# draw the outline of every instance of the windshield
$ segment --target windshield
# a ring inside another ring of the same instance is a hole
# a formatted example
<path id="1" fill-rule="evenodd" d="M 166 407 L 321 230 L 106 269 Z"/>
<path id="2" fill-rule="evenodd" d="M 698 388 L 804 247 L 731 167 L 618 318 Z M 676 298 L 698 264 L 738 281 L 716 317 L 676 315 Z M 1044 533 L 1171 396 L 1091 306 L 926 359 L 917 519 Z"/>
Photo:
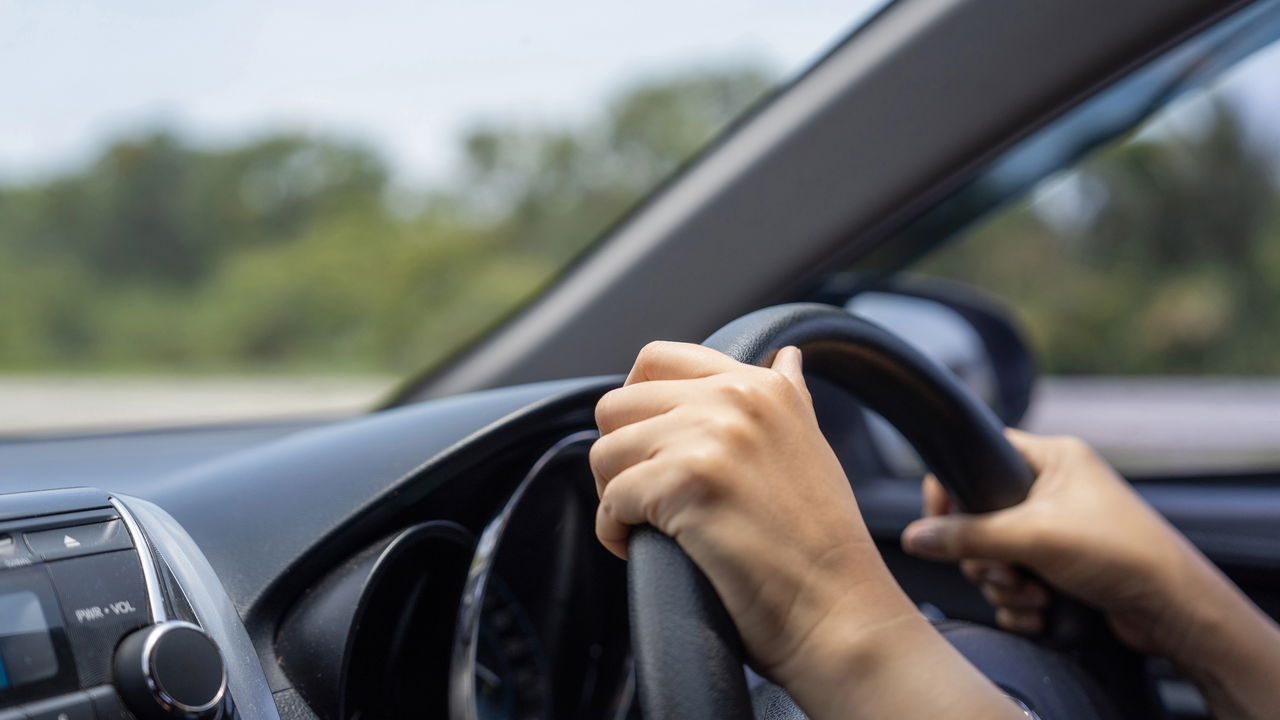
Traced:
<path id="1" fill-rule="evenodd" d="M 807 3 L 802 13 L 778 3 L 507 3 L 53 3 L 20 0 L 0 6 L 0 78 L 10 100 L 0 118 L 0 434 L 133 427 L 356 412 L 371 407 L 399 382 L 442 361 L 528 301 L 623 213 L 760 98 L 807 67 L 879 2 Z"/>

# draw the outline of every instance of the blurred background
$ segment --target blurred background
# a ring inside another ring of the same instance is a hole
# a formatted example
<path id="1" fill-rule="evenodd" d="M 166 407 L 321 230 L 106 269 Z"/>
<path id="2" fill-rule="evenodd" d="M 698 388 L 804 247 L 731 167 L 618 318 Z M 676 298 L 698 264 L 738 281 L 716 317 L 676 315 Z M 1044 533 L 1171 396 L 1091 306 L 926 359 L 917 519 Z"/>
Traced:
<path id="1" fill-rule="evenodd" d="M 0 433 L 114 427 L 368 409 L 409 375 L 428 369 L 520 306 L 638 200 L 757 100 L 813 62 L 872 8 L 868 2 L 816 2 L 801 15 L 767 2 L 533 3 L 300 2 L 175 4 L 133 0 L 111 3 L 0 1 L 0 80 L 9 101 L 0 116 Z"/>
<path id="2" fill-rule="evenodd" d="M 210 3 L 200 7 L 122 0 L 116 3 L 0 1 L 0 79 L 8 98 L 0 119 L 0 434 L 31 434 L 361 411 L 373 406 L 400 382 L 439 363 L 521 306 L 633 206 L 753 105 L 808 67 L 879 4 L 811 2 L 802 10 L 766 2 L 510 3 Z M 1045 376 L 1029 420 L 1034 429 L 1095 435 L 1113 458 L 1137 467 L 1162 449 L 1141 444 L 1143 434 L 1185 448 L 1217 429 L 1214 462 L 1231 463 L 1260 451 L 1249 427 L 1280 435 L 1280 430 L 1280 152 L 1280 54 L 1273 47 L 1165 111 L 1129 137 L 1054 178 L 916 268 L 983 288 L 1007 301 L 1034 344 Z"/>

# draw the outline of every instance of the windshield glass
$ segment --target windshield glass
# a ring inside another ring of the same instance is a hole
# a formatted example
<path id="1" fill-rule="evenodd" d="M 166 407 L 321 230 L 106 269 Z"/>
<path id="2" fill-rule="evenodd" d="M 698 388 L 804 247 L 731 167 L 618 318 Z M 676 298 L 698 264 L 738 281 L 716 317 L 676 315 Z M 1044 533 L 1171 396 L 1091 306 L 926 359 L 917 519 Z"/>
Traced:
<path id="1" fill-rule="evenodd" d="M 785 4 L 740 2 L 605 4 L 565 0 L 541 4 L 479 3 L 48 3 L 22 0 L 0 6 L 0 79 L 10 100 L 0 118 L 0 435 L 356 412 L 372 406 L 406 376 L 434 366 L 527 301 L 620 216 L 751 105 L 810 64 L 880 2 L 808 2 L 801 13 Z"/>

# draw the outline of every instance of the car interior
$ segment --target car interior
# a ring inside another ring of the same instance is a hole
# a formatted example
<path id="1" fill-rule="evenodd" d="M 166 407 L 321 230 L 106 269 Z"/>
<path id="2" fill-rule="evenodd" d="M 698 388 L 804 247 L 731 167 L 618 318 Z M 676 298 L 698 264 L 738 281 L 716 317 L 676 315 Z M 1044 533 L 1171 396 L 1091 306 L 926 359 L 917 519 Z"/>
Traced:
<path id="1" fill-rule="evenodd" d="M 1031 477 L 1000 432 L 1034 415 L 1041 362 L 1014 308 L 981 287 L 923 275 L 918 269 L 1032 191 L 1270 46 L 1280 34 L 1280 1 L 1175 0 L 1012 2 L 1005 0 L 894 0 L 850 34 L 813 67 L 762 102 L 617 224 L 540 296 L 441 367 L 404 384 L 384 406 L 361 416 L 0 439 L 0 720 L 166 718 L 515 720 L 706 717 L 804 718 L 782 691 L 750 671 L 715 592 L 674 542 L 652 531 L 637 533 L 629 564 L 610 555 L 593 536 L 597 497 L 588 462 L 597 399 L 620 384 L 638 349 L 653 338 L 702 342 L 752 364 L 788 343 L 803 347 L 820 424 L 846 470 L 865 518 L 893 575 L 949 640 L 1032 717 L 1207 719 L 1197 690 L 1164 663 L 1125 652 L 1089 609 L 1055 598 L 1053 633 L 1035 642 L 995 630 L 991 609 L 954 566 L 909 557 L 898 545 L 902 529 L 920 514 L 920 478 L 931 469 L 969 510 L 1006 508 L 1024 497 Z M 1271 616 L 1280 616 L 1280 466 L 1261 461 L 1225 470 L 1195 466 L 1126 475 L 1139 491 Z"/>

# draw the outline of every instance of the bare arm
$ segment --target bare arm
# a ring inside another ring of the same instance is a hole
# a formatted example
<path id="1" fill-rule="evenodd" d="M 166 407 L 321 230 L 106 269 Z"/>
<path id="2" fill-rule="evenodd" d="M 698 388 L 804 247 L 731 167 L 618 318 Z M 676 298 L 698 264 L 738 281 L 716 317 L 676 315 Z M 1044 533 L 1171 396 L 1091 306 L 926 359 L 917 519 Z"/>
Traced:
<path id="1" fill-rule="evenodd" d="M 1086 445 L 1072 438 L 1046 438 L 1010 430 L 1007 436 L 1029 461 L 1038 477 L 1027 500 L 1015 508 L 983 516 L 954 515 L 946 494 L 933 478 L 925 479 L 925 518 L 909 526 L 903 536 L 904 549 L 920 556 L 961 561 L 961 568 L 997 609 L 997 623 L 1010 630 L 1031 634 L 1041 631 L 1048 594 L 1040 583 L 1020 579 L 1011 565 L 1026 566 L 1057 588 L 1103 610 L 1118 637 L 1135 650 L 1167 658 L 1200 687 L 1218 720 L 1251 720 L 1273 717 L 1280 702 L 1280 629 Z"/>

